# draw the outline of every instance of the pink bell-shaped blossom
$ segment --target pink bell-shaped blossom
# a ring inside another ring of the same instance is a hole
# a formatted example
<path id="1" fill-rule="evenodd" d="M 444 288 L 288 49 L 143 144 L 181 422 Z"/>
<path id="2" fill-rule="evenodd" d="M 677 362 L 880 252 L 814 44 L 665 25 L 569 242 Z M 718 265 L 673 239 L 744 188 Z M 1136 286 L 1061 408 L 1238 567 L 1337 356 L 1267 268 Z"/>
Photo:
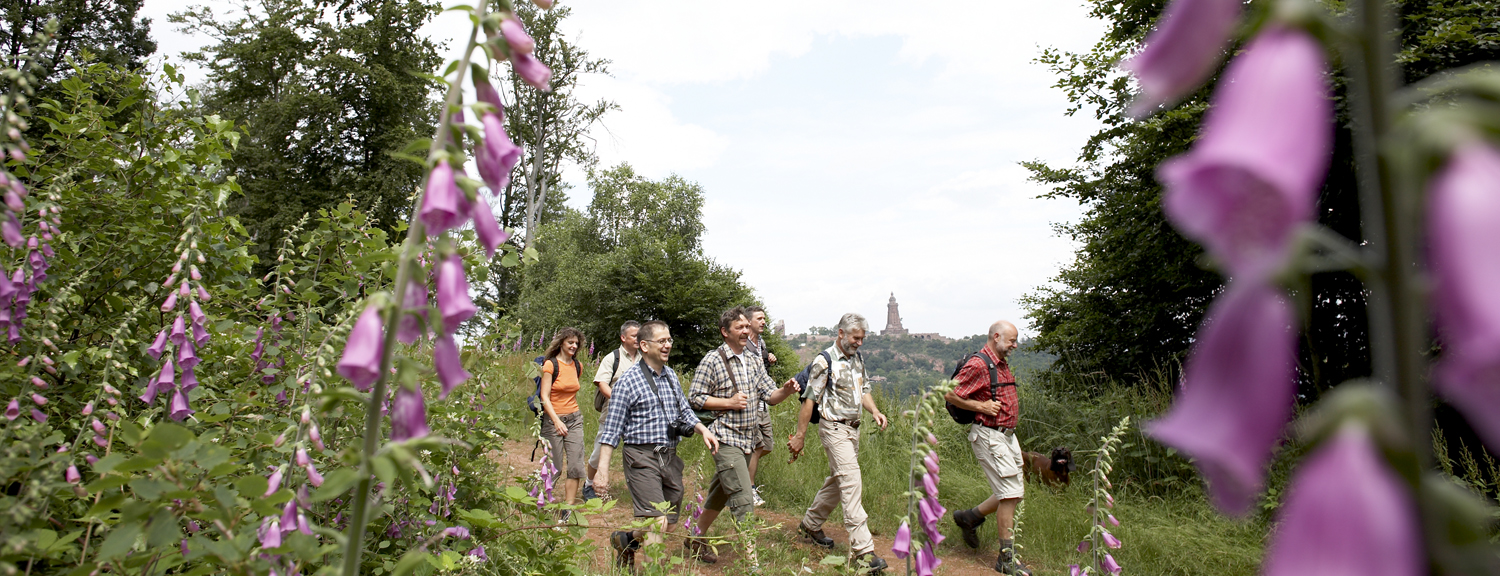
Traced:
<path id="1" fill-rule="evenodd" d="M 337 366 L 338 373 L 352 382 L 357 390 L 368 391 L 380 375 L 379 371 L 383 353 L 383 323 L 379 307 L 370 304 L 361 314 L 349 335 L 343 355 Z"/>
<path id="2" fill-rule="evenodd" d="M 919 576 L 932 576 L 937 568 L 942 564 L 942 560 L 936 557 L 932 550 L 932 546 L 923 546 L 916 554 L 916 570 Z"/>
<path id="3" fill-rule="evenodd" d="M 1314 217 L 1315 202 L 1331 156 L 1333 110 L 1325 80 L 1326 66 L 1322 46 L 1304 32 L 1272 27 L 1259 35 L 1228 67 L 1204 119 L 1202 134 L 1189 152 L 1161 164 L 1157 177 L 1166 186 L 1162 202 L 1167 217 L 1184 235 L 1204 245 L 1231 277 L 1261 279 L 1278 270 L 1288 260 L 1296 228 Z"/>
<path id="4" fill-rule="evenodd" d="M 493 258 L 499 245 L 506 241 L 510 237 L 499 225 L 494 216 L 489 205 L 481 193 L 473 204 L 473 211 L 472 215 L 477 238 L 481 245 L 485 247 L 487 256 Z"/>
<path id="5" fill-rule="evenodd" d="M 938 489 L 939 477 L 935 474 L 928 473 L 922 476 L 922 481 L 923 487 L 928 496 L 935 498 L 938 494 Z"/>
<path id="6" fill-rule="evenodd" d="M 33 420 L 38 423 L 45 423 L 48 418 L 46 414 L 35 408 L 30 409 L 30 414 Z"/>
<path id="7" fill-rule="evenodd" d="M 187 393 L 197 387 L 199 383 L 192 367 L 182 367 L 181 372 L 180 389 L 182 393 Z"/>
<path id="8" fill-rule="evenodd" d="M 268 478 L 268 486 L 262 497 L 268 498 L 279 491 L 286 467 L 284 465 L 276 468 Z"/>
<path id="9" fill-rule="evenodd" d="M 263 523 L 259 531 L 259 540 L 263 549 L 271 549 L 280 548 L 282 544 L 282 533 L 279 520 L 271 518 L 266 518 Z"/>
<path id="10" fill-rule="evenodd" d="M 304 448 L 299 447 L 294 452 L 294 461 L 296 465 L 305 467 L 311 463 L 310 457 Z"/>
<path id="11" fill-rule="evenodd" d="M 518 18 L 511 16 L 503 19 L 499 26 L 500 31 L 510 49 L 512 55 L 532 53 L 535 47 L 535 42 L 527 33 Z"/>
<path id="12" fill-rule="evenodd" d="M 20 416 L 20 407 L 18 399 L 12 398 L 8 404 L 4 413 L 7 420 L 12 421 Z"/>
<path id="13" fill-rule="evenodd" d="M 283 513 L 279 519 L 281 527 L 281 532 L 284 534 L 292 532 L 296 530 L 297 502 L 295 497 L 287 502 L 283 508 Z"/>
<path id="14" fill-rule="evenodd" d="M 1069 567 L 1069 576 L 1082 576 L 1083 573 L 1080 565 L 1075 564 L 1071 564 Z"/>
<path id="15" fill-rule="evenodd" d="M 1495 258 L 1495 248 L 1500 245 L 1500 151 L 1483 142 L 1470 142 L 1458 147 L 1429 185 L 1427 219 L 1429 263 L 1435 281 L 1432 299 L 1444 347 L 1435 380 L 1437 390 L 1459 409 L 1491 448 L 1500 447 L 1500 389 L 1500 301 L 1493 292 L 1500 281 L 1500 259 Z"/>
<path id="16" fill-rule="evenodd" d="M 176 346 L 182 346 L 185 342 L 187 338 L 186 333 L 186 324 L 183 317 L 179 315 L 176 317 L 169 334 L 169 340 Z"/>
<path id="17" fill-rule="evenodd" d="M 403 385 L 397 387 L 391 410 L 391 441 L 401 441 L 424 437 L 431 433 L 426 420 L 425 403 L 421 391 Z"/>
<path id="18" fill-rule="evenodd" d="M 1102 560 L 1102 567 L 1107 573 L 1114 574 L 1121 574 L 1122 568 L 1112 556 L 1111 554 L 1105 553 Z"/>
<path id="19" fill-rule="evenodd" d="M 202 325 L 195 324 L 192 328 L 193 336 L 193 341 L 196 346 L 200 348 L 206 344 L 207 344 L 210 339 L 210 335 Z"/>
<path id="20" fill-rule="evenodd" d="M 1192 92 L 1205 81 L 1219 63 L 1241 12 L 1241 2 L 1237 0 L 1174 0 L 1164 10 L 1155 30 L 1148 36 L 1141 51 L 1122 64 L 1122 68 L 1134 73 L 1143 91 L 1131 107 L 1131 113 L 1140 117 L 1163 104 L 1171 103 Z"/>
<path id="21" fill-rule="evenodd" d="M 523 81 L 535 88 L 544 92 L 551 92 L 550 81 L 552 77 L 552 70 L 528 53 L 512 53 L 511 58 L 513 69 L 517 75 L 521 77 Z"/>
<path id="22" fill-rule="evenodd" d="M 474 81 L 474 87 L 476 100 L 486 103 L 494 108 L 493 113 L 497 115 L 503 119 L 504 109 L 504 105 L 497 89 L 486 79 L 477 75 Z"/>
<path id="23" fill-rule="evenodd" d="M 160 307 L 161 312 L 170 312 L 175 308 L 177 297 L 177 293 L 174 291 L 167 293 L 169 294 Z"/>
<path id="24" fill-rule="evenodd" d="M 906 559 L 910 552 L 911 538 L 911 529 L 907 522 L 903 521 L 897 531 L 892 548 L 892 552 L 898 559 Z"/>
<path id="25" fill-rule="evenodd" d="M 1086 539 L 1081 541 L 1076 547 L 1076 551 L 1079 553 L 1086 553 L 1090 550 L 1092 545 L 1092 540 Z"/>
<path id="26" fill-rule="evenodd" d="M 160 331 L 151 345 L 147 349 L 147 353 L 154 359 L 159 360 L 164 351 L 167 342 L 168 330 L 164 328 Z"/>
<path id="27" fill-rule="evenodd" d="M 476 150 L 476 165 L 482 179 L 494 194 L 504 190 L 511 178 L 511 172 L 520 159 L 522 150 L 513 143 L 504 128 L 504 123 L 499 115 L 487 113 L 481 116 L 484 139 Z"/>
<path id="28" fill-rule="evenodd" d="M 397 340 L 404 344 L 411 345 L 427 333 L 428 289 L 426 283 L 415 279 L 409 283 L 403 297 L 402 314 L 398 323 Z"/>
<path id="29" fill-rule="evenodd" d="M 1106 530 L 1101 530 L 1103 539 L 1107 547 L 1114 549 L 1121 548 L 1122 542 L 1112 534 Z"/>
<path id="30" fill-rule="evenodd" d="M 191 368 L 200 363 L 200 359 L 196 355 L 192 341 L 188 340 L 182 343 L 178 348 L 178 364 L 185 368 Z"/>
<path id="31" fill-rule="evenodd" d="M 444 400 L 452 390 L 472 376 L 463 368 L 459 351 L 451 335 L 445 334 L 438 337 L 434 343 L 434 366 L 442 389 L 439 398 Z"/>
<path id="32" fill-rule="evenodd" d="M 303 467 L 308 477 L 309 483 L 315 487 L 319 487 L 324 483 L 324 478 L 318 471 L 313 464 L 310 462 Z"/>
<path id="33" fill-rule="evenodd" d="M 190 301 L 188 306 L 190 316 L 194 325 L 200 326 L 205 324 L 207 319 L 206 315 L 196 301 Z"/>
<path id="34" fill-rule="evenodd" d="M 928 452 L 923 459 L 923 463 L 930 474 L 936 474 L 939 472 L 938 457 L 935 451 Z"/>
<path id="35" fill-rule="evenodd" d="M 1232 282 L 1210 307 L 1184 370 L 1181 389 L 1168 415 L 1145 426 L 1147 434 L 1193 458 L 1207 480 L 1214 503 L 1230 514 L 1246 513 L 1263 484 L 1271 451 L 1291 416 L 1296 385 L 1294 377 L 1296 343 L 1291 306 L 1276 289 L 1265 285 Z"/>
<path id="36" fill-rule="evenodd" d="M 444 537 L 452 537 L 458 539 L 468 539 L 472 536 L 470 532 L 466 527 L 458 526 L 445 528 L 441 533 Z"/>
<path id="37" fill-rule="evenodd" d="M 38 405 L 45 405 L 49 402 L 45 397 L 37 393 L 32 393 L 31 397 L 34 403 Z"/>
<path id="38" fill-rule="evenodd" d="M 475 314 L 477 310 L 470 297 L 462 260 L 456 255 L 451 255 L 439 265 L 436 283 L 436 297 L 444 331 L 450 334 L 461 324 Z"/>
<path id="39" fill-rule="evenodd" d="M 441 160 L 430 173 L 418 217 L 426 227 L 429 236 L 437 236 L 448 230 L 462 226 L 468 219 L 470 210 L 466 196 L 456 183 L 454 170 L 446 160 Z"/>
<path id="40" fill-rule="evenodd" d="M 1276 530 L 1272 532 L 1262 573 L 1266 576 L 1285 576 L 1311 574 L 1335 576 L 1377 574 L 1388 576 L 1414 576 L 1428 573 L 1416 505 L 1407 485 L 1387 466 L 1367 430 L 1357 424 L 1345 424 L 1294 471 Z"/>
<path id="41" fill-rule="evenodd" d="M 65 481 L 71 484 L 76 484 L 80 483 L 82 479 L 79 471 L 75 465 L 69 465 L 65 472 Z"/>
<path id="42" fill-rule="evenodd" d="M 174 385 L 175 372 L 172 359 L 169 357 L 163 364 L 158 376 L 155 380 L 148 383 L 147 387 L 140 399 L 149 405 L 153 403 L 155 398 L 158 393 L 170 391 Z"/>

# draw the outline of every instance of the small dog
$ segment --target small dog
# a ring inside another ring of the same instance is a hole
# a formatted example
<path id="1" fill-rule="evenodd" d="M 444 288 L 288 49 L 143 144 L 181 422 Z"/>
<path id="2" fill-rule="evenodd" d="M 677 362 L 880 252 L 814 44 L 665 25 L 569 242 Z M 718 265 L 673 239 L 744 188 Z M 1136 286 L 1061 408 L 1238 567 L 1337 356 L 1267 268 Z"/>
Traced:
<path id="1" fill-rule="evenodd" d="M 1038 452 L 1023 452 L 1023 470 L 1030 479 L 1038 480 L 1047 485 L 1066 488 L 1070 482 L 1070 474 L 1076 467 L 1071 455 L 1071 451 L 1065 447 L 1057 447 L 1052 452 L 1050 458 Z"/>

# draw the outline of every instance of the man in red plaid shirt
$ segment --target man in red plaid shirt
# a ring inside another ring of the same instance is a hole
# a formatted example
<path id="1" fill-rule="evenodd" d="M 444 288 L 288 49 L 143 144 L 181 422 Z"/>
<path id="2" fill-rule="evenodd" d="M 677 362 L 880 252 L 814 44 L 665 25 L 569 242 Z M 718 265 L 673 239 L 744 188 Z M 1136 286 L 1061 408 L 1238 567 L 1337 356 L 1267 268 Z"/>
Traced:
<path id="1" fill-rule="evenodd" d="M 997 513 L 1000 550 L 994 569 L 1003 574 L 1026 576 L 1030 574 L 1013 555 L 1013 517 L 1024 493 L 1022 474 L 1023 455 L 1014 431 L 1018 418 L 1018 399 L 1014 377 L 1007 362 L 1007 355 L 1018 346 L 1018 331 L 1012 323 L 1002 320 L 990 325 L 986 346 L 968 358 L 955 377 L 958 383 L 954 390 L 945 395 L 945 400 L 960 408 L 976 413 L 968 435 L 972 449 L 991 486 L 992 495 L 975 508 L 954 512 L 955 523 L 961 528 L 964 541 L 971 549 L 979 546 L 976 530 L 990 513 Z M 993 383 L 989 366 L 995 366 L 995 377 Z"/>

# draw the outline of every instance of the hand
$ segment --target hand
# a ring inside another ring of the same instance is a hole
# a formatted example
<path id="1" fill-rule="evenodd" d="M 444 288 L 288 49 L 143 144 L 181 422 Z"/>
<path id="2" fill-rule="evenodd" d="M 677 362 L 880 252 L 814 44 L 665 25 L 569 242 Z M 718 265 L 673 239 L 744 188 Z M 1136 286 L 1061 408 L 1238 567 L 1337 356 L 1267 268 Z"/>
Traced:
<path id="1" fill-rule="evenodd" d="M 801 435 L 795 434 L 790 435 L 787 446 L 792 455 L 792 460 L 795 460 L 797 456 L 799 456 L 804 447 L 804 439 Z"/>
<path id="2" fill-rule="evenodd" d="M 568 434 L 568 427 L 559 419 L 554 417 L 553 421 L 554 429 L 558 436 L 561 437 L 566 438 Z"/>
<path id="3" fill-rule="evenodd" d="M 748 405 L 748 396 L 743 392 L 739 392 L 728 399 L 731 402 L 730 409 L 737 410 L 744 410 Z"/>
<path id="4" fill-rule="evenodd" d="M 795 379 L 790 379 L 783 385 L 783 389 L 787 390 L 789 394 L 795 394 L 801 392 L 801 387 Z"/>
<path id="5" fill-rule="evenodd" d="M 1001 410 L 1002 406 L 1000 402 L 992 400 L 990 401 L 986 401 L 980 404 L 980 412 L 990 416 L 998 416 Z"/>
<path id="6" fill-rule="evenodd" d="M 716 437 L 710 432 L 704 429 L 702 434 L 705 445 L 710 449 L 711 453 L 716 454 L 719 447 L 719 443 Z"/>
<path id="7" fill-rule="evenodd" d="M 888 425 L 888 421 L 885 415 L 879 412 L 875 412 L 872 416 L 875 422 L 882 430 L 886 429 Z"/>
<path id="8" fill-rule="evenodd" d="M 773 364 L 777 362 L 777 358 L 774 353 L 772 353 L 768 352 L 769 363 Z"/>
<path id="9" fill-rule="evenodd" d="M 594 485 L 597 491 L 605 490 L 608 486 L 609 480 L 609 473 L 607 468 L 601 468 L 596 472 L 594 480 Z"/>

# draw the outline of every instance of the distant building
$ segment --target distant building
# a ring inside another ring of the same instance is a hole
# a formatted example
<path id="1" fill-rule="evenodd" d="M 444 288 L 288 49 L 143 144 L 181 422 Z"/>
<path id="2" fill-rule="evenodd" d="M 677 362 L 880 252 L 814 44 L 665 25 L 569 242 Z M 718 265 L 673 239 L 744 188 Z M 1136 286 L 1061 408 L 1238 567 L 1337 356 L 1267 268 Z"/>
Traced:
<path id="1" fill-rule="evenodd" d="M 880 334 L 883 336 L 903 336 L 909 333 L 902 325 L 898 309 L 898 304 L 892 292 L 888 304 L 887 324 Z"/>
<path id="2" fill-rule="evenodd" d="M 773 328 L 773 333 L 779 336 L 785 337 L 786 336 L 784 320 L 777 320 Z"/>
<path id="3" fill-rule="evenodd" d="M 908 337 L 915 339 L 937 341 L 946 343 L 950 343 L 953 341 L 951 338 L 945 337 L 937 333 L 909 333 Z"/>

